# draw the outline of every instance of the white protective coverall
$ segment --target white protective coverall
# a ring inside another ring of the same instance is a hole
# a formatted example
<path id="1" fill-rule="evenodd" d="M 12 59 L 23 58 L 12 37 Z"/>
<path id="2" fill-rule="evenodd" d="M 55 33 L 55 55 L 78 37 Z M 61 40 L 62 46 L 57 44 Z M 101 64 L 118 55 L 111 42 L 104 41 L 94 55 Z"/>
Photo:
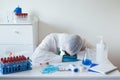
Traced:
<path id="1" fill-rule="evenodd" d="M 78 37 L 79 36 L 74 34 L 60 33 L 52 33 L 50 34 L 43 39 L 41 43 L 36 49 L 31 57 L 33 64 L 36 63 L 34 64 L 38 64 L 46 62 L 61 62 L 62 60 L 62 56 L 58 55 L 58 51 L 60 50 L 64 50 L 68 52 L 70 56 L 71 55 L 78 54 L 79 52 L 84 50 L 86 47 L 87 46 L 88 48 L 92 48 L 93 46 L 89 44 L 86 40 L 81 38 L 80 36 Z M 77 39 L 74 39 L 75 38 Z"/>

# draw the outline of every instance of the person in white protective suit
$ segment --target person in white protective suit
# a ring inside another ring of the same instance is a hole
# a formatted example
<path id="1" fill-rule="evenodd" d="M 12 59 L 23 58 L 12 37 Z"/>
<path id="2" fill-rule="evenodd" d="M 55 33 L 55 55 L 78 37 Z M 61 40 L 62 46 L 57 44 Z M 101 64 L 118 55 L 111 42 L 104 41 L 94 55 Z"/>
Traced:
<path id="1" fill-rule="evenodd" d="M 95 48 L 90 44 L 86 41 L 86 40 L 82 38 L 78 35 L 73 34 L 61 33 L 52 33 L 50 34 L 43 39 L 41 43 L 36 49 L 33 54 L 31 58 L 33 63 L 37 63 L 40 64 L 38 63 L 51 62 L 62 62 L 62 55 L 59 55 L 58 53 L 59 51 L 63 51 L 67 54 L 71 56 L 75 55 L 76 54 L 80 53 L 80 51 L 84 51 L 87 45 L 88 48 Z"/>

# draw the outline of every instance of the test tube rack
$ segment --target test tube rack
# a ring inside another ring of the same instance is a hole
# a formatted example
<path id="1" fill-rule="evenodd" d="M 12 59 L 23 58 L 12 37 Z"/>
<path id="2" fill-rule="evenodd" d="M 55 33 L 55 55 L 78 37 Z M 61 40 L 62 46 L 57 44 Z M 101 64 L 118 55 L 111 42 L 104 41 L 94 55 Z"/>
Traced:
<path id="1" fill-rule="evenodd" d="M 0 59 L 0 71 L 2 74 L 6 74 L 18 72 L 29 70 L 33 69 L 32 68 L 31 59 L 30 61 L 29 57 L 26 57 L 23 55 L 19 56 L 7 57 L 5 57 Z"/>

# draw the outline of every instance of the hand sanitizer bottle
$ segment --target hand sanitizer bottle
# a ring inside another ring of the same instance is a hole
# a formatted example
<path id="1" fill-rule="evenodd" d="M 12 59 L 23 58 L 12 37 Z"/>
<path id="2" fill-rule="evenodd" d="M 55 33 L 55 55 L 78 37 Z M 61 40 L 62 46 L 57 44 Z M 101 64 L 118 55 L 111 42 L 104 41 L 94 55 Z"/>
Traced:
<path id="1" fill-rule="evenodd" d="M 96 62 L 99 64 L 101 64 L 107 61 L 107 47 L 103 41 L 103 36 L 99 36 L 100 40 L 100 41 L 101 42 L 97 43 L 96 48 Z"/>

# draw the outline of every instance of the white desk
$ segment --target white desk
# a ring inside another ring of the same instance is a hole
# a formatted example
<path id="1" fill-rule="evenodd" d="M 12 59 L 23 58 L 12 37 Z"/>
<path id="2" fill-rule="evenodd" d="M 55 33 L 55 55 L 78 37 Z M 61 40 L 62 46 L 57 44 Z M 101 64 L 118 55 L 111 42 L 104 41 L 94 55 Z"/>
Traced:
<path id="1" fill-rule="evenodd" d="M 89 72 L 81 72 L 75 73 L 68 71 L 61 71 L 48 74 L 42 74 L 40 71 L 40 67 L 33 67 L 33 69 L 29 71 L 27 71 L 15 73 L 4 75 L 0 75 L 0 80 L 120 80 L 120 72 L 117 70 L 113 72 L 108 74 L 109 75 L 104 75 L 99 73 Z"/>

